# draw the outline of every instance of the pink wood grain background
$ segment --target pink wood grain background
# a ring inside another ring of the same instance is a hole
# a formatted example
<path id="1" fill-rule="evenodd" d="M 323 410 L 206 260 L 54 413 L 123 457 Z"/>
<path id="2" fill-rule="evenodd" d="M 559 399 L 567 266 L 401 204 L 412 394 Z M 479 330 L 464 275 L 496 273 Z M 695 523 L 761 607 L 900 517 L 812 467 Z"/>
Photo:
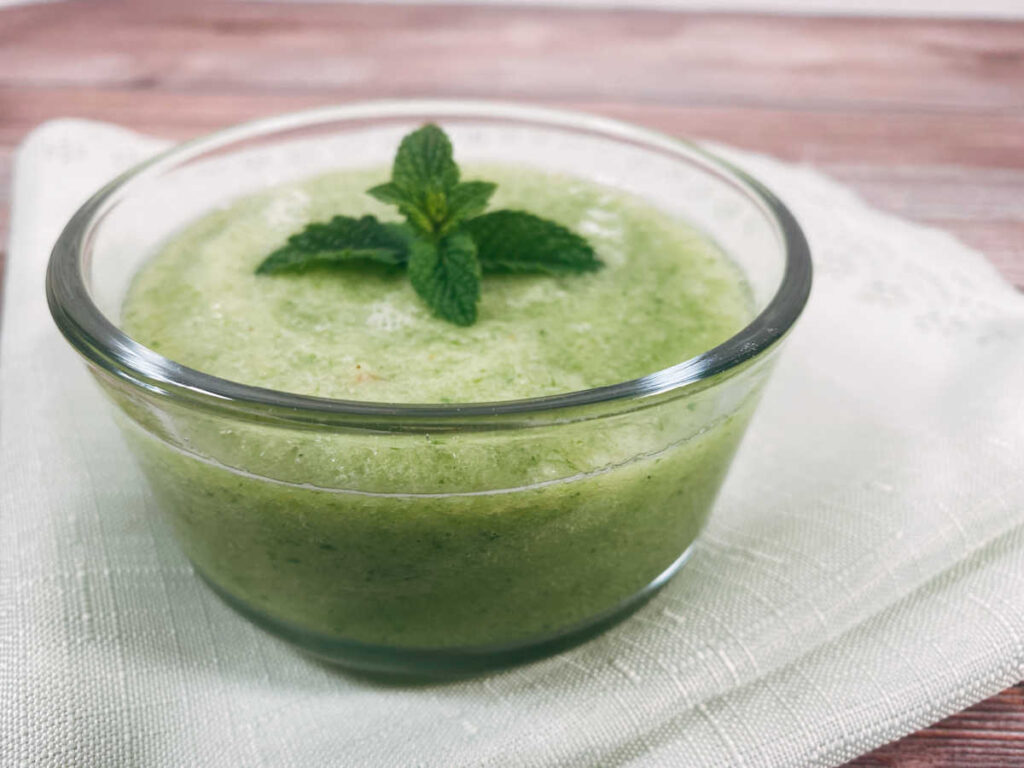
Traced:
<path id="1" fill-rule="evenodd" d="M 31 128 L 52 117 L 75 116 L 105 120 L 173 138 L 189 137 L 242 120 L 304 107 L 371 97 L 433 96 L 498 98 L 571 107 L 634 121 L 661 130 L 725 142 L 813 165 L 850 185 L 877 207 L 946 229 L 986 254 L 1011 281 L 1024 288 L 1024 23 L 953 20 L 800 17 L 535 8 L 244 3 L 65 2 L 0 10 L 0 243 L 5 243 L 12 150 Z M 1024 686 L 1017 686 L 920 732 L 865 756 L 850 765 L 914 768 L 1024 766 Z"/>

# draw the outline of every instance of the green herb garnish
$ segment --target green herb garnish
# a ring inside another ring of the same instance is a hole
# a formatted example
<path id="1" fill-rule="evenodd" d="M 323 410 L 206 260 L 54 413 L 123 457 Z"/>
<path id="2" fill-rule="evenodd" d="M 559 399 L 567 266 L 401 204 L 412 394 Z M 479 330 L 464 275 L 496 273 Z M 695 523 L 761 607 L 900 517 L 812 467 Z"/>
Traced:
<path id="1" fill-rule="evenodd" d="M 327 222 L 310 224 L 265 259 L 256 270 L 257 274 L 273 274 L 352 262 L 374 262 L 406 267 L 413 287 L 437 316 L 464 327 L 475 323 L 483 273 L 543 273 L 561 275 L 597 270 L 602 264 L 587 241 L 562 225 L 523 211 L 505 210 L 483 213 L 497 185 L 482 181 L 462 181 L 449 138 L 438 126 L 429 123 L 404 137 L 394 159 L 391 180 L 366 191 L 380 201 L 397 206 L 406 223 L 382 222 L 370 215 L 357 218 L 337 216 Z"/>

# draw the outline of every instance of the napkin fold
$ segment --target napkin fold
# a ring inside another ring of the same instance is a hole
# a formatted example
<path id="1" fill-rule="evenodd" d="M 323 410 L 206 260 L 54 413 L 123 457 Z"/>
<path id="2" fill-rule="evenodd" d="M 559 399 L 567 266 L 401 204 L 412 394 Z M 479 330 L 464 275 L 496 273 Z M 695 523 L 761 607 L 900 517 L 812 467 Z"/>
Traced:
<path id="1" fill-rule="evenodd" d="M 807 230 L 816 262 L 816 283 L 805 315 L 788 343 L 706 531 L 684 571 L 644 609 L 598 639 L 549 659 L 475 679 L 424 685 L 381 684 L 310 660 L 241 620 L 200 584 L 155 515 L 150 495 L 116 432 L 105 402 L 50 320 L 42 291 L 46 259 L 60 228 L 83 198 L 118 171 L 162 147 L 162 142 L 98 123 L 60 119 L 28 136 L 16 157 L 0 365 L 0 765 L 209 766 L 462 765 L 834 766 L 971 704 L 1024 677 L 1024 301 L 983 258 L 945 234 L 874 211 L 845 189 L 815 172 L 757 155 L 716 147 L 781 195 Z"/>

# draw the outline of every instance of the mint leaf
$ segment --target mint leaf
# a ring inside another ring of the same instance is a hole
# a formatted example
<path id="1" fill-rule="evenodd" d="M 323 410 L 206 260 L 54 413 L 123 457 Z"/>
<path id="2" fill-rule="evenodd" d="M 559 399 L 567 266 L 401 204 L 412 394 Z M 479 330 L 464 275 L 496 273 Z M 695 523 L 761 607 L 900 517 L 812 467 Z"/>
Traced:
<path id="1" fill-rule="evenodd" d="M 476 244 L 478 257 L 483 270 L 489 272 L 544 272 L 556 275 L 592 271 L 600 268 L 602 264 L 587 241 L 567 228 L 556 223 L 522 211 L 500 210 L 467 220 L 462 224 Z"/>
<path id="2" fill-rule="evenodd" d="M 402 224 L 382 223 L 372 216 L 365 216 L 359 219 L 343 216 L 336 216 L 328 222 L 310 224 L 305 229 L 289 238 L 286 244 L 269 255 L 257 268 L 256 274 L 270 274 L 286 271 L 297 271 L 313 266 L 334 264 L 355 260 L 367 260 L 398 266 L 407 260 L 413 234 Z"/>
<path id="3" fill-rule="evenodd" d="M 330 266 L 358 260 L 379 262 L 391 265 L 400 265 L 402 260 L 396 260 L 394 252 L 387 249 L 347 249 L 317 252 L 312 254 L 296 251 L 285 247 L 271 254 L 256 270 L 256 274 L 271 274 L 283 272 L 295 272 L 318 266 Z"/>
<path id="4" fill-rule="evenodd" d="M 396 154 L 392 170 L 392 182 L 417 198 L 423 198 L 427 192 L 446 192 L 459 181 L 459 170 L 453 159 L 453 149 L 449 138 L 437 125 L 427 124 L 403 138 Z"/>
<path id="5" fill-rule="evenodd" d="M 496 184 L 481 181 L 459 182 L 446 193 L 438 190 L 421 190 L 419 194 L 407 190 L 394 182 L 388 182 L 368 189 L 366 193 L 383 202 L 397 206 L 415 228 L 426 234 L 446 234 L 454 230 L 461 221 L 482 212 L 496 189 Z"/>
<path id="6" fill-rule="evenodd" d="M 473 241 L 466 233 L 456 232 L 436 244 L 420 239 L 416 240 L 410 250 L 408 269 L 413 287 L 438 317 L 462 326 L 472 325 L 476 320 L 480 289 L 481 271 Z"/>
<path id="7" fill-rule="evenodd" d="M 392 182 L 388 182 L 375 186 L 367 190 L 367 194 L 371 195 L 382 202 L 398 206 L 405 205 L 414 205 L 418 203 L 409 192 Z"/>
<path id="8" fill-rule="evenodd" d="M 371 188 L 367 190 L 368 194 L 385 203 L 396 205 L 414 228 L 425 234 L 431 234 L 434 230 L 434 222 L 425 207 L 425 202 L 391 181 Z"/>
<path id="9" fill-rule="evenodd" d="M 454 230 L 457 225 L 464 220 L 482 213 L 498 185 L 489 182 L 477 181 L 459 182 L 447 195 L 445 220 L 443 228 L 447 231 Z"/>

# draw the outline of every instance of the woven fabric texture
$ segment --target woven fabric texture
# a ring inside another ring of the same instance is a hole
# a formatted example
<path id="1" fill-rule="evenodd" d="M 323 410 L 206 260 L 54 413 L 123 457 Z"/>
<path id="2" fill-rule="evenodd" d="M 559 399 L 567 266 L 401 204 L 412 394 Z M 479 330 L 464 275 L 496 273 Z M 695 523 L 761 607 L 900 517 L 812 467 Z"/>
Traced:
<path id="1" fill-rule="evenodd" d="M 790 340 L 721 496 L 713 520 L 681 575 L 635 616 L 588 644 L 540 662 L 475 679 L 418 686 L 385 685 L 314 662 L 241 620 L 200 583 L 162 525 L 97 388 L 49 318 L 42 289 L 46 260 L 59 229 L 83 198 L 118 171 L 162 145 L 110 125 L 59 120 L 35 130 L 17 154 L 0 366 L 0 766 L 410 766 L 546 765 L 828 766 L 837 764 L 991 695 L 1024 675 L 1024 299 L 981 257 L 945 234 L 872 211 L 848 191 L 809 169 L 719 148 L 782 196 L 805 226 L 815 255 L 816 282 L 807 312 Z"/>

